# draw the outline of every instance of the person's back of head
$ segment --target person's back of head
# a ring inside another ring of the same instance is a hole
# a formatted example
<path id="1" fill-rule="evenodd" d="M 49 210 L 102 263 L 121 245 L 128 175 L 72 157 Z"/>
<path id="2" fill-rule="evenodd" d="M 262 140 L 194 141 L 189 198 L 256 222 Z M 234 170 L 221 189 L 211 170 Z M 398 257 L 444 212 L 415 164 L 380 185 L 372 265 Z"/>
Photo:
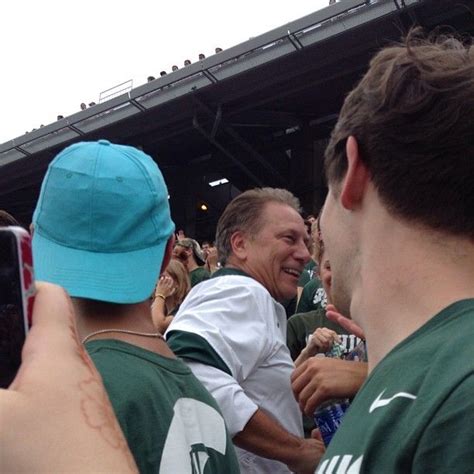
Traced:
<path id="1" fill-rule="evenodd" d="M 170 217 L 167 189 L 161 173 L 152 158 L 133 147 L 113 144 L 104 139 L 97 142 L 82 142 L 66 147 L 49 165 L 33 217 L 34 230 L 33 247 L 36 275 L 38 279 L 58 284 L 64 287 L 72 297 L 122 304 L 132 304 L 145 301 L 152 293 L 160 271 L 168 242 L 173 237 L 174 225 Z"/>
<path id="2" fill-rule="evenodd" d="M 328 182 L 339 184 L 347 171 L 346 142 L 350 135 L 356 138 L 361 159 L 367 168 L 380 198 L 389 211 L 407 221 L 457 236 L 474 237 L 474 48 L 451 36 L 440 36 L 425 40 L 418 30 L 413 30 L 407 37 L 405 44 L 385 48 L 372 59 L 369 71 L 346 99 L 326 152 L 325 163 Z"/>

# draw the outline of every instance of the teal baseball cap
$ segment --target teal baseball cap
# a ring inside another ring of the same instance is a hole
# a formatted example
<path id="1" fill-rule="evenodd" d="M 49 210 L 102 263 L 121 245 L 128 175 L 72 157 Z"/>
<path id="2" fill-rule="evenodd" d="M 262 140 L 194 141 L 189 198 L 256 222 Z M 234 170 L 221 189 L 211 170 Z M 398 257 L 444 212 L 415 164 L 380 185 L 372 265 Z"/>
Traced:
<path id="1" fill-rule="evenodd" d="M 174 233 L 175 227 L 170 215 L 168 191 L 161 172 L 152 158 L 136 148 L 111 143 L 105 140 L 94 142 L 82 142 L 71 145 L 58 154 L 50 164 L 43 181 L 40 194 L 33 217 L 34 230 L 32 243 L 36 278 L 40 280 L 51 282 L 63 286 L 71 296 L 124 304 L 136 303 L 146 300 L 152 294 L 160 272 L 167 242 Z"/>

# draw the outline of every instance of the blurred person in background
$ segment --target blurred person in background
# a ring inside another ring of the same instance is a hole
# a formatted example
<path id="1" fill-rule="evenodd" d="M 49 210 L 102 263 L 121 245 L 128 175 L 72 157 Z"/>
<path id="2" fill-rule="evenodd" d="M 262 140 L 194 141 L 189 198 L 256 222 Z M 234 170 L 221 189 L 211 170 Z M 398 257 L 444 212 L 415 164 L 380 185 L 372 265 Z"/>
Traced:
<path id="1" fill-rule="evenodd" d="M 205 264 L 205 258 L 197 241 L 193 239 L 184 237 L 176 242 L 173 251 L 173 258 L 181 262 L 185 267 L 189 275 L 191 286 L 192 287 L 205 280 L 209 279 L 210 275 L 204 266 Z"/>
<path id="2" fill-rule="evenodd" d="M 190 282 L 188 274 L 184 266 L 177 259 L 171 259 L 162 275 L 159 278 L 154 294 L 152 305 L 152 316 L 154 324 L 163 335 L 173 318 L 176 314 L 182 302 L 190 290 Z"/>

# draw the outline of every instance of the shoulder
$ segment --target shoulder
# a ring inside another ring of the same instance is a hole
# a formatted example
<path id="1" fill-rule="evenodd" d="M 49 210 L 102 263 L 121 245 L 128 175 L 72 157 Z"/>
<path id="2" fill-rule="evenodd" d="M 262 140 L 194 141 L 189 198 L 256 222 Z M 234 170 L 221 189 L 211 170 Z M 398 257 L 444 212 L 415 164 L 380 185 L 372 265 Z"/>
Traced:
<path id="1" fill-rule="evenodd" d="M 319 309 L 316 310 L 305 312 L 295 314 L 288 319 L 288 326 L 294 326 L 305 325 L 310 322 L 313 325 L 322 325 L 324 318 L 324 311 Z"/>
<path id="2" fill-rule="evenodd" d="M 203 305 L 220 307 L 233 306 L 236 302 L 244 308 L 255 304 L 265 304 L 272 303 L 273 299 L 266 288 L 254 279 L 249 277 L 237 275 L 225 275 L 207 280 L 191 291 L 180 308 L 178 315 L 184 311 L 189 307 L 194 307 Z"/>

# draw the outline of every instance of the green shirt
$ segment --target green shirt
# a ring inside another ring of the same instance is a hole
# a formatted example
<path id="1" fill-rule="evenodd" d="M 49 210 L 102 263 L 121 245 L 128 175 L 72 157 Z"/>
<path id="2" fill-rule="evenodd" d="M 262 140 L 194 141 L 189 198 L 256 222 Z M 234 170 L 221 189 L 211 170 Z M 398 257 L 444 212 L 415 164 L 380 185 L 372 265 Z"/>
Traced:
<path id="1" fill-rule="evenodd" d="M 336 473 L 353 473 L 472 474 L 474 470 L 474 347 L 472 339 L 474 334 L 474 299 L 460 301 L 449 306 L 400 343 L 376 366 L 355 398 L 317 470 L 317 474 Z"/>
<path id="2" fill-rule="evenodd" d="M 299 301 L 296 309 L 296 313 L 302 313 L 315 310 L 321 308 L 325 308 L 327 304 L 327 299 L 326 295 L 319 278 L 314 278 L 307 283 L 304 287 Z"/>
<path id="3" fill-rule="evenodd" d="M 193 287 L 202 281 L 207 280 L 211 277 L 210 276 L 207 270 L 203 267 L 197 267 L 196 269 L 192 270 L 189 274 L 191 287 Z"/>
<path id="4" fill-rule="evenodd" d="M 335 331 L 338 334 L 348 336 L 341 338 L 341 342 L 345 347 L 347 352 L 351 351 L 360 340 L 353 335 L 347 335 L 347 331 L 343 329 L 340 325 L 329 320 L 326 316 L 326 312 L 322 307 L 309 312 L 295 314 L 289 318 L 287 328 L 287 343 L 292 359 L 296 360 L 300 353 L 306 346 L 309 338 L 318 327 L 325 327 Z"/>
<path id="5" fill-rule="evenodd" d="M 204 474 L 239 473 L 239 467 L 232 442 L 227 433 L 224 421 L 216 402 L 183 362 L 178 359 L 170 359 L 155 353 L 122 341 L 110 339 L 87 342 L 86 347 L 101 376 L 118 420 L 141 474 L 172 473 L 190 472 Z"/>
<path id="6" fill-rule="evenodd" d="M 305 266 L 303 271 L 300 276 L 297 286 L 300 287 L 304 287 L 313 277 L 316 270 L 317 272 L 317 266 L 315 262 L 311 259 Z"/>

